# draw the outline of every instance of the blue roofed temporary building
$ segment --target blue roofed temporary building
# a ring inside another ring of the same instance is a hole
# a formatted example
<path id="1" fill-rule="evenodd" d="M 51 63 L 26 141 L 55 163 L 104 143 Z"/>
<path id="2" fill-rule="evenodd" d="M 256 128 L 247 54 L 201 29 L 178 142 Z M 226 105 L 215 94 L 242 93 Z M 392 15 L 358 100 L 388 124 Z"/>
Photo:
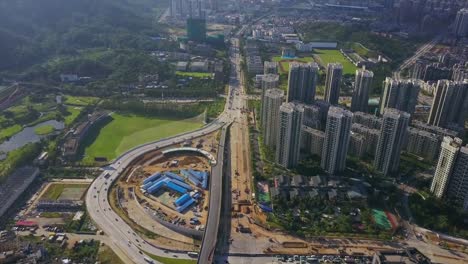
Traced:
<path id="1" fill-rule="evenodd" d="M 166 185 L 166 187 L 173 191 L 179 192 L 179 193 L 183 194 L 187 192 L 187 189 L 184 188 L 176 184 L 172 181 L 168 181 Z"/>
<path id="2" fill-rule="evenodd" d="M 196 186 L 200 186 L 201 184 L 201 183 L 197 178 L 192 175 L 188 175 L 190 176 L 188 178 L 190 182 Z"/>
<path id="3" fill-rule="evenodd" d="M 161 177 L 162 174 L 159 172 L 157 173 L 156 173 L 147 178 L 143 181 L 143 184 L 147 184 L 148 182 L 152 182 L 156 180 L 160 177 Z"/>
<path id="4" fill-rule="evenodd" d="M 154 182 L 147 182 L 146 184 L 142 185 L 142 189 L 145 190 L 146 190 L 154 184 Z"/>
<path id="5" fill-rule="evenodd" d="M 186 202 L 191 198 L 189 193 L 187 193 L 185 194 L 180 197 L 174 202 L 176 206 L 180 206 L 184 204 Z"/>
<path id="6" fill-rule="evenodd" d="M 170 180 L 170 181 L 177 185 L 178 185 L 188 190 L 192 190 L 192 187 L 184 182 L 182 181 L 177 180 L 173 179 Z"/>
<path id="7" fill-rule="evenodd" d="M 162 187 L 165 185 L 166 185 L 167 179 L 162 179 L 164 180 L 161 180 L 157 182 L 153 185 L 147 189 L 147 192 L 151 194 L 157 191 Z"/>
<path id="8" fill-rule="evenodd" d="M 194 169 L 189 169 L 189 173 L 195 177 L 200 181 L 202 181 L 203 177 L 203 175 L 202 177 L 203 172 L 192 170 Z"/>
<path id="9" fill-rule="evenodd" d="M 170 172 L 165 172 L 164 174 L 168 177 L 172 179 L 175 179 L 180 181 L 184 181 L 184 179 L 180 176 L 174 173 Z"/>
<path id="10" fill-rule="evenodd" d="M 192 198 L 189 199 L 189 200 L 182 205 L 176 208 L 176 209 L 179 213 L 183 212 L 190 206 L 195 203 L 195 200 Z"/>
<path id="11" fill-rule="evenodd" d="M 191 174 L 186 170 L 180 170 L 180 172 L 184 177 L 188 178 Z"/>

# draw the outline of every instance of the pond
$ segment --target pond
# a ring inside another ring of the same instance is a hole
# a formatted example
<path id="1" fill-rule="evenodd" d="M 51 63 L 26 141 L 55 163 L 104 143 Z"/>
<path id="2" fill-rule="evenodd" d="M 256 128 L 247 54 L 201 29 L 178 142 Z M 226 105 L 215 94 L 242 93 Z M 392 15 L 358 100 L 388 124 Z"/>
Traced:
<path id="1" fill-rule="evenodd" d="M 29 143 L 39 142 L 43 138 L 48 136 L 46 135 L 37 135 L 35 131 L 36 128 L 44 126 L 53 126 L 57 130 L 64 130 L 64 123 L 56 120 L 49 120 L 30 127 L 26 127 L 20 132 L 14 135 L 8 140 L 0 144 L 0 153 L 6 154 L 11 151 L 22 147 Z"/>

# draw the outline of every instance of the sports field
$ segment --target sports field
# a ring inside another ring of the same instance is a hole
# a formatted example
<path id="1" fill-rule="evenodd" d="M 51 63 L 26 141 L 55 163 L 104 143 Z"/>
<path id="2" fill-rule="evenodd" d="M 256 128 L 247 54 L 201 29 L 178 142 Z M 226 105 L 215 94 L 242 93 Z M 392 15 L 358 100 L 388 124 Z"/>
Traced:
<path id="1" fill-rule="evenodd" d="M 342 55 L 339 50 L 329 50 L 315 49 L 314 52 L 314 56 L 316 56 L 320 58 L 316 60 L 321 66 L 326 68 L 327 64 L 330 63 L 341 63 L 343 66 L 343 73 L 346 74 L 350 74 L 354 75 L 356 70 L 356 66 L 353 64 Z"/>
<path id="2" fill-rule="evenodd" d="M 212 73 L 198 72 L 188 72 L 176 71 L 176 75 L 181 76 L 191 77 L 198 78 L 212 78 L 213 76 L 213 74 Z"/>
<path id="3" fill-rule="evenodd" d="M 312 62 L 315 60 L 311 57 L 305 57 L 290 59 L 284 59 L 284 58 L 280 56 L 276 56 L 272 58 L 273 61 L 278 62 L 279 62 L 279 73 L 282 74 L 288 74 L 289 70 L 289 63 L 294 62 L 298 62 L 305 63 Z"/>
<path id="4" fill-rule="evenodd" d="M 80 200 L 85 192 L 89 185 L 90 184 L 72 184 L 54 183 L 50 184 L 41 199 L 50 200 Z"/>
<path id="5" fill-rule="evenodd" d="M 90 131 L 89 135 L 84 141 L 84 155 L 83 162 L 88 163 L 93 163 L 95 157 L 105 157 L 110 161 L 120 154 L 134 147 L 142 144 L 196 129 L 203 126 L 203 115 L 184 120 L 156 118 L 134 115 L 128 115 L 113 113 L 111 121 L 101 128 L 96 128 Z"/>

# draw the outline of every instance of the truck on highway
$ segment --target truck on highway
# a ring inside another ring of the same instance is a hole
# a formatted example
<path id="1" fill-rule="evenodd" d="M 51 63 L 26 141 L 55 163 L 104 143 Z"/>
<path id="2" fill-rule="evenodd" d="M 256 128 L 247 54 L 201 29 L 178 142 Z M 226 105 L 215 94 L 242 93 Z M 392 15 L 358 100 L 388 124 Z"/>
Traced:
<path id="1" fill-rule="evenodd" d="M 144 260 L 148 263 L 153 263 L 155 262 L 151 259 L 147 257 L 144 257 Z"/>

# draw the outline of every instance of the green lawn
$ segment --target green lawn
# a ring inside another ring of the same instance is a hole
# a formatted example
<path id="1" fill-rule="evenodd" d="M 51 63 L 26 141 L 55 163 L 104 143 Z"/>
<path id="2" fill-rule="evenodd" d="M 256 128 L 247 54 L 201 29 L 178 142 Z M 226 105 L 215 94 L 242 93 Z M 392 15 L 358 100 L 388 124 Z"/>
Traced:
<path id="1" fill-rule="evenodd" d="M 63 215 L 59 212 L 42 212 L 40 215 L 40 217 L 45 218 L 61 218 L 62 216 Z"/>
<path id="2" fill-rule="evenodd" d="M 84 153 L 85 155 L 83 161 L 86 163 L 92 163 L 95 157 L 105 157 L 110 160 L 116 157 L 120 154 L 138 145 L 196 129 L 202 127 L 202 116 L 198 116 L 193 118 L 182 120 L 172 120 L 160 118 L 156 118 L 134 115 L 126 115 L 114 113 L 110 122 L 101 129 L 97 128 L 92 131 L 84 143 L 85 148 Z"/>
<path id="3" fill-rule="evenodd" d="M 213 74 L 212 73 L 198 72 L 188 72 L 176 71 L 176 75 L 180 76 L 184 76 L 198 78 L 212 78 Z"/>
<path id="4" fill-rule="evenodd" d="M 42 199 L 51 200 L 58 200 L 61 195 L 66 188 L 86 188 L 90 185 L 86 184 L 67 184 L 55 183 L 50 185 L 42 197 Z"/>
<path id="5" fill-rule="evenodd" d="M 85 106 L 94 104 L 98 102 L 99 98 L 95 97 L 91 97 L 75 96 L 66 95 L 65 98 L 65 104 L 69 104 L 79 106 Z"/>
<path id="6" fill-rule="evenodd" d="M 100 263 L 105 264 L 124 264 L 124 263 L 115 253 L 111 248 L 107 246 L 104 246 L 100 248 L 98 255 L 98 259 Z"/>
<path id="7" fill-rule="evenodd" d="M 22 128 L 20 125 L 16 124 L 12 126 L 6 128 L 0 129 L 0 141 L 2 141 L 14 135 L 22 130 Z"/>
<path id="8" fill-rule="evenodd" d="M 315 49 L 313 54 L 319 56 L 321 61 L 317 61 L 324 67 L 326 67 L 328 63 L 341 63 L 343 66 L 343 73 L 346 74 L 350 74 L 354 75 L 356 70 L 356 66 L 353 64 L 342 55 L 339 50 L 329 50 Z"/>
<path id="9" fill-rule="evenodd" d="M 34 129 L 36 130 L 34 130 L 37 135 L 46 135 L 51 133 L 56 129 L 51 125 L 43 125 L 45 126 L 41 126 Z"/>
<path id="10" fill-rule="evenodd" d="M 305 63 L 312 62 L 314 61 L 313 57 L 304 57 L 292 59 L 285 59 L 280 56 L 275 56 L 271 59 L 274 60 L 272 61 L 279 62 L 279 73 L 282 74 L 288 74 L 289 70 L 289 63 L 292 62 L 300 62 Z"/>
<path id="11" fill-rule="evenodd" d="M 184 259 L 168 258 L 154 255 L 149 253 L 145 251 L 144 253 L 153 259 L 163 264 L 196 264 L 198 260 Z"/>
<path id="12" fill-rule="evenodd" d="M 83 107 L 77 107 L 67 106 L 67 112 L 70 114 L 65 117 L 65 125 L 68 126 L 72 124 L 81 112 L 82 108 Z"/>

